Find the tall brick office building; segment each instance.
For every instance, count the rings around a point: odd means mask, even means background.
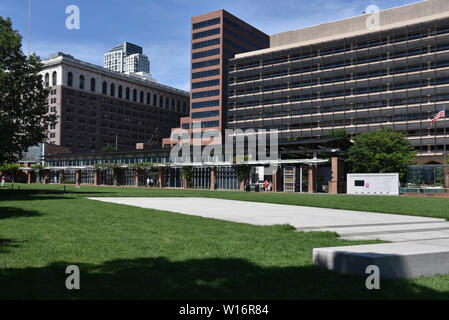
[[[222,132],[225,128],[227,117],[228,93],[228,61],[236,54],[265,48],[269,47],[269,36],[224,10],[220,10],[193,17],[191,21],[191,90],[190,117],[181,118],[180,126],[191,134],[192,126],[197,122],[201,122],[201,131],[209,131]],[[174,132],[170,137],[163,140],[163,146],[173,145],[180,137]],[[203,138],[208,142],[210,137],[193,135],[192,139]]]

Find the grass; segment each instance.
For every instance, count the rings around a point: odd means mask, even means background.
[[[440,299],[449,299],[449,275],[397,281],[381,281],[381,290],[368,291],[365,287],[365,278],[340,275],[312,266],[312,248],[319,247],[349,245],[368,242],[353,242],[339,239],[335,233],[321,232],[307,233],[293,232],[290,226],[262,227],[89,200],[85,196],[196,196],[317,206],[376,211],[386,207],[381,201],[367,197],[318,195],[268,194],[182,190],[99,187],[81,187],[81,191],[76,191],[73,186],[66,188],[67,193],[31,194],[32,189],[60,190],[61,186],[21,185],[21,190],[31,191],[12,194],[0,190],[0,299],[7,299],[182,299]],[[406,213],[412,209],[417,215],[421,209],[428,216],[447,217],[447,199],[429,199],[397,197],[381,197],[386,201],[392,199],[393,213]],[[81,290],[65,290],[65,268],[71,264],[79,265],[81,272]],[[424,207],[429,205],[428,200],[436,200],[436,214]]]

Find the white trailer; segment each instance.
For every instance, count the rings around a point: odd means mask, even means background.
[[[399,181],[399,173],[376,173],[372,174],[364,173],[359,174],[347,174],[347,194],[355,194],[378,195],[399,195],[400,188]]]

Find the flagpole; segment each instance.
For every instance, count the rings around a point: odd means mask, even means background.
[[[28,60],[30,56],[30,25],[31,19],[30,8],[30,4],[31,0],[29,0],[28,7]]]

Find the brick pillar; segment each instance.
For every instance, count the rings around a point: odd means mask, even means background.
[[[280,171],[278,166],[277,165],[273,172],[272,179],[272,191],[276,192],[280,191]]]
[[[216,189],[214,188],[215,184],[215,181],[216,167],[211,167],[210,174],[210,189],[212,190]]]
[[[165,169],[164,167],[160,167],[158,170],[158,179],[159,185],[161,188],[165,187],[165,182],[164,184],[165,178]]]
[[[44,184],[48,182],[49,184],[50,180],[50,170],[46,170],[48,169],[44,170],[43,171],[43,179]]]
[[[331,170],[331,179],[329,182],[329,194],[336,194],[338,193],[339,173],[338,162],[338,158],[336,157],[332,157],[331,162],[332,163]]]
[[[449,167],[444,167],[444,191],[445,193],[449,193]]]
[[[64,170],[60,170],[58,174],[59,182],[61,184],[63,183],[64,177]]]
[[[316,189],[316,166],[314,165],[309,165],[308,170],[308,193],[314,193]]]
[[[78,168],[75,172],[75,184],[81,184],[81,173],[79,169]]]
[[[141,170],[140,168],[136,168],[135,171],[135,186],[139,186],[139,177]]]
[[[94,185],[99,185],[100,181],[100,171],[99,169],[95,169],[94,172]]]
[[[114,186],[118,186],[118,171],[115,167],[113,170],[113,184]]]

